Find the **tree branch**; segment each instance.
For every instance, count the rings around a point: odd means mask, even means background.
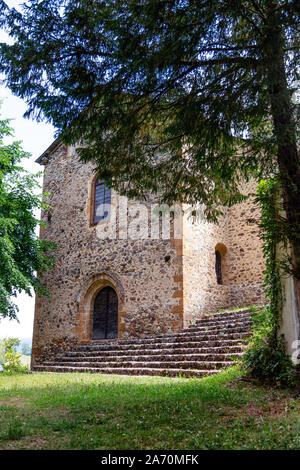
[[[224,58],[204,60],[200,61],[180,61],[178,65],[193,67],[195,68],[203,66],[218,65],[224,65],[239,64],[240,66],[245,65],[245,67],[251,65],[258,65],[262,63],[263,62],[257,59],[244,57],[224,57]]]

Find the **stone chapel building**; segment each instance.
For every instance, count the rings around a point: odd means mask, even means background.
[[[160,211],[154,197],[142,205],[135,201],[128,201],[102,183],[96,175],[91,164],[80,164],[75,148],[64,145],[57,139],[36,161],[45,167],[43,191],[49,193],[50,210],[41,214],[47,225],[40,230],[41,238],[53,241],[57,244],[55,267],[43,276],[43,281],[51,297],[36,297],[32,358],[33,365],[38,363],[54,346],[66,347],[100,340],[137,337],[173,332],[188,325],[202,313],[213,312],[221,309],[264,303],[263,278],[264,264],[257,225],[247,223],[247,219],[258,217],[259,210],[250,199],[227,210],[218,225],[199,220],[193,223],[185,208],[183,215],[165,214]],[[255,190],[255,185],[249,182],[244,190],[250,192]],[[141,227],[141,213],[145,226]],[[163,223],[167,226],[164,234]],[[169,225],[167,219],[171,215]]]

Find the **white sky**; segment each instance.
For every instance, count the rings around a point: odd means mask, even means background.
[[[2,100],[2,104],[0,112],[0,118],[12,118],[11,126],[15,132],[15,136],[14,140],[21,140],[23,149],[31,154],[31,158],[23,162],[24,168],[34,173],[41,171],[42,167],[34,162],[52,142],[54,139],[54,130],[51,125],[44,123],[38,123],[34,121],[22,118],[27,108],[26,103],[12,94],[5,86],[0,84],[0,100]],[[19,316],[20,323],[3,319],[0,323],[0,337],[10,337],[27,338],[32,337],[34,309],[34,297],[31,298],[25,294],[20,294],[16,300],[16,302],[19,307]],[[0,42],[5,42],[7,38],[6,34],[0,31]],[[17,6],[19,1],[6,1],[11,6]]]

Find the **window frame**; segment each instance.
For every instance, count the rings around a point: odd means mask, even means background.
[[[91,191],[90,218],[90,226],[94,226],[110,219],[110,210],[108,215],[100,220],[96,221],[95,219],[96,199],[96,190],[97,186],[103,185],[104,188],[103,201],[101,204],[106,205],[104,204],[109,204],[110,207],[111,205],[111,188],[105,185],[105,182],[97,176],[92,180]],[[109,203],[105,202],[105,197],[106,190],[108,190],[110,194]]]
[[[222,271],[223,257],[219,249],[215,250],[215,269],[216,279],[217,285],[223,285],[223,273]]]

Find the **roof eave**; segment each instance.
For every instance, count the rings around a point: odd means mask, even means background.
[[[46,163],[45,160],[62,144],[61,140],[58,139],[60,138],[57,138],[35,161],[37,163],[42,165]]]

